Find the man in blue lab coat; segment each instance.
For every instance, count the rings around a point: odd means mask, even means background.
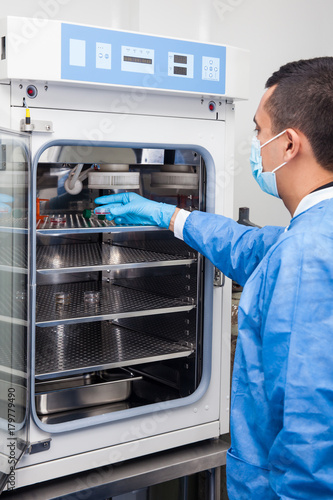
[[[292,217],[288,228],[270,227],[259,228],[242,226],[225,217],[198,211],[189,213],[169,205],[155,203],[130,193],[101,197],[95,201],[105,206],[98,208],[118,223],[154,224],[174,230],[175,235],[203,254],[228,276],[244,286],[239,308],[239,334],[234,367],[231,407],[231,447],[226,461],[229,500],[296,500],[332,500],[333,492],[333,58],[325,57],[285,64],[267,80],[265,92],[255,115],[256,135],[253,139],[250,163],[254,177],[265,192],[282,199]]]

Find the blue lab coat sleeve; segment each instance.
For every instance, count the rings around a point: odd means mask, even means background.
[[[190,246],[198,251],[206,257],[219,269],[227,276],[243,286],[249,277],[272,245],[275,244],[278,238],[285,229],[281,227],[267,226],[263,228],[258,228],[241,225],[229,218],[219,215],[195,211],[186,220],[183,232],[184,240]]]

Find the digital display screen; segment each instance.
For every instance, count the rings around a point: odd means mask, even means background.
[[[187,56],[179,55],[174,55],[174,62],[177,63],[183,64],[187,64]]]
[[[175,66],[174,69],[174,74],[179,75],[187,75],[187,68],[185,67],[179,67]]]
[[[152,64],[152,59],[144,58],[129,56],[124,56],[123,60],[127,62],[141,63],[146,64]]]

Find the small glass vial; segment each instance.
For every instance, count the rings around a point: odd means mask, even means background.
[[[56,309],[59,310],[63,309],[65,306],[70,304],[70,294],[69,292],[59,291],[54,294]]]
[[[98,291],[85,291],[84,294],[84,300],[85,304],[89,305],[90,304],[98,304],[100,300],[100,292]]]
[[[66,224],[66,216],[58,215],[59,216],[54,216],[50,217],[50,223],[54,226],[61,226],[65,224]]]

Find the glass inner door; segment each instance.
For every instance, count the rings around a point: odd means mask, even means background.
[[[28,211],[29,201],[30,139],[28,135],[0,130],[0,290],[0,450],[0,491],[8,484],[8,489],[15,488],[15,466],[26,449],[28,441],[27,419],[28,405],[28,363],[29,287],[29,258],[28,254],[29,224]]]

